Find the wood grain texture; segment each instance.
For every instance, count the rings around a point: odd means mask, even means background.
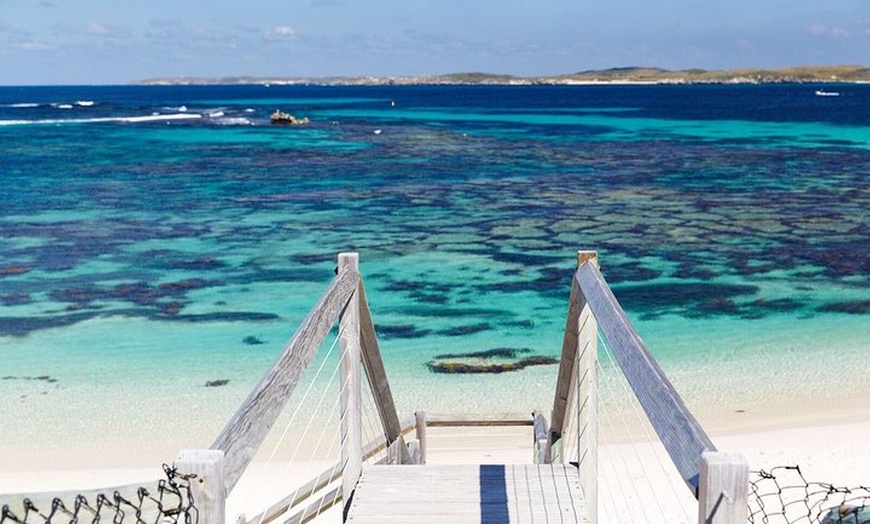
[[[749,464],[743,455],[717,452],[704,452],[701,458],[699,497],[699,524],[743,524],[748,521]]]
[[[567,409],[574,391],[572,378],[576,361],[579,331],[579,314],[581,306],[578,302],[581,296],[577,280],[572,277],[572,282],[561,353],[560,362],[551,417],[550,436],[551,458],[554,462],[561,462],[563,445],[560,441],[568,425]]]
[[[365,466],[346,521],[355,524],[405,522],[423,523],[466,522],[491,523],[526,522],[545,523],[588,523],[585,500],[581,492],[576,468],[570,465],[466,465],[388,466]]]
[[[502,418],[496,415],[489,417],[479,415],[474,418],[467,418],[459,416],[453,417],[427,417],[426,421],[427,427],[510,427],[533,426],[533,421],[532,417],[520,419]]]
[[[427,456],[427,421],[425,413],[422,411],[418,411],[414,414],[416,438],[419,443],[419,464],[424,465],[426,464]]]
[[[224,453],[219,450],[183,450],[175,461],[174,466],[180,474],[195,475],[190,481],[191,494],[197,510],[199,521],[214,524],[225,524],[226,520],[225,516],[226,496],[227,492],[224,480]]]
[[[212,444],[211,449],[225,451],[225,480],[228,492],[232,490],[272,427],[304,372],[357,287],[360,274],[350,271],[341,271],[335,278],[326,292],[305,319],[274,364],[252,391]]]
[[[549,435],[549,430],[546,418],[541,412],[533,412],[533,434],[534,464],[550,464]]]
[[[397,449],[399,453],[399,462],[403,464],[411,463],[410,454],[405,446],[400,423],[384,366],[371,314],[367,300],[362,279],[358,286],[360,321],[361,330],[360,336],[363,364],[369,384],[385,434],[390,444],[397,441],[401,444]]]
[[[591,522],[597,522],[598,480],[599,405],[598,384],[598,326],[590,307],[585,301],[585,297],[581,297],[580,302],[584,304],[580,312],[579,319],[580,330],[576,370],[577,391],[576,398],[578,438],[578,455],[577,459],[581,484],[587,503]]]
[[[339,316],[339,335],[341,350],[341,384],[340,397],[341,419],[340,432],[342,471],[342,496],[344,501],[349,501],[361,473],[362,463],[361,363],[359,294],[357,285],[357,292],[350,297],[346,306]],[[359,258],[357,253],[343,253],[338,256],[338,272],[346,271],[359,272],[358,262]]]
[[[651,355],[629,321],[600,272],[591,264],[583,264],[576,273],[576,279],[585,298],[589,304],[607,343],[664,446],[681,475],[693,493],[697,494],[701,455],[705,451],[715,451],[715,447],[703,429],[686,407],[682,399]]]

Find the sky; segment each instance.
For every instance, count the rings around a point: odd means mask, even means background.
[[[775,68],[802,65],[870,64],[870,0],[0,0],[0,85],[79,84],[117,84],[158,77],[250,77],[407,76],[461,72],[481,72],[527,76],[547,76],[614,67],[651,66],[673,69]]]

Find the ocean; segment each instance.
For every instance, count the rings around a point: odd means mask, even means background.
[[[206,447],[272,362],[331,280],[338,252],[357,251],[388,374],[402,418],[417,408],[436,413],[528,412],[551,405],[557,366],[541,365],[499,374],[441,374],[430,368],[450,355],[491,351],[510,362],[527,357],[559,357],[576,250],[597,249],[603,274],[653,354],[704,425],[725,430],[856,414],[854,398],[870,400],[870,85],[825,85],[841,96],[815,96],[816,85],[590,86],[134,86],[0,87],[0,443],[44,458],[76,446],[94,453],[92,461],[112,464],[112,451],[127,446]],[[269,116],[276,108],[311,121],[305,126],[270,126]]]

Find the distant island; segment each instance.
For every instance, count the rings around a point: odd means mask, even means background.
[[[235,85],[243,84],[282,85],[347,85],[351,86],[374,85],[575,85],[598,84],[740,84],[845,82],[850,83],[870,83],[870,66],[808,66],[777,69],[748,69],[714,70],[693,69],[674,71],[659,68],[627,67],[589,71],[553,76],[527,77],[472,72],[441,75],[382,77],[326,77],[322,78],[298,77],[258,77],[246,76],[211,78],[182,77],[178,78],[155,78],[133,82],[134,85]]]

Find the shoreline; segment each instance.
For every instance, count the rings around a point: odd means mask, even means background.
[[[161,77],[131,81],[129,85],[260,85],[267,87],[275,85],[358,86],[388,86],[439,85],[470,86],[474,85],[509,86],[554,85],[642,85],[759,84],[863,83],[870,82],[870,68],[860,65],[823,65],[786,67],[773,69],[741,68],[722,70],[669,70],[656,67],[620,67],[563,74],[531,76],[522,76],[476,72],[466,72],[442,74],[374,76],[280,77],[257,77],[245,75],[218,77]]]
[[[169,463],[181,450],[194,448],[169,441],[148,450],[140,448],[139,453],[131,454],[123,442],[117,442],[108,455],[128,458],[126,464],[121,461],[85,465],[80,457],[85,450],[75,447],[66,447],[64,455],[53,456],[53,463],[38,462],[36,458],[47,456],[39,450],[26,450],[19,446],[0,445],[3,462],[0,472],[0,494],[41,492],[40,486],[52,491],[65,491],[69,489],[93,489],[115,486],[162,477],[162,463]],[[786,423],[748,427],[707,429],[715,445],[723,451],[742,452],[742,448],[754,450],[760,456],[785,453],[773,435],[806,436],[805,440],[788,442],[821,453],[825,451],[815,436],[826,435],[825,444],[853,445],[865,440],[865,449],[870,448],[870,412],[857,412],[851,414],[819,419],[809,424],[805,418]],[[437,443],[429,446],[440,457],[459,450],[461,456],[476,453],[497,456],[510,460],[512,455],[504,455],[505,450],[513,449],[515,443],[509,434],[529,432],[527,428],[440,428],[429,428]],[[618,446],[645,439],[641,433],[632,431],[615,438],[600,438],[601,447]],[[250,474],[265,462],[264,451],[268,446],[264,444],[246,474]],[[484,444],[474,444],[474,440],[481,440],[479,433],[487,433],[496,444],[490,449]],[[531,442],[520,444],[516,449],[528,455],[520,460],[531,459]],[[767,442],[773,443],[766,454],[762,445]],[[862,482],[870,483],[869,477]]]

